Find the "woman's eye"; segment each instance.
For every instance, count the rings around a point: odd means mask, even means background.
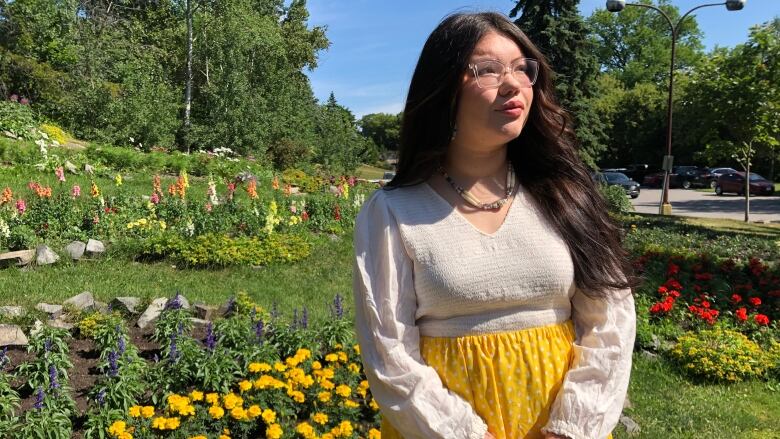
[[[494,75],[498,74],[498,73],[497,69],[493,66],[488,66],[486,67],[482,67],[478,68],[478,75],[482,76],[489,75]]]

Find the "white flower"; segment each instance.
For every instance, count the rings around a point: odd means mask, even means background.
[[[2,219],[0,219],[0,236],[4,238],[10,238],[10,228],[6,222]]]

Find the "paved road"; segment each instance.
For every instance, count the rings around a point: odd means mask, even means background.
[[[670,189],[669,196],[673,215],[684,216],[722,218],[744,220],[744,197],[728,194],[719,197],[712,192],[703,192],[695,190]],[[780,195],[772,196],[750,196],[750,221],[763,221],[780,222]],[[636,212],[658,214],[662,190],[642,188],[639,198],[631,200]]]

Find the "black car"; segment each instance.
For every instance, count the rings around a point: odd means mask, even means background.
[[[625,174],[618,172],[607,171],[605,172],[599,172],[594,174],[594,180],[602,184],[611,186],[616,185],[623,187],[627,195],[633,198],[637,198],[640,193],[640,187],[639,183],[628,178]]]

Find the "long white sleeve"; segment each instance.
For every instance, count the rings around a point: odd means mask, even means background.
[[[424,363],[419,351],[419,331],[415,324],[417,302],[414,285],[414,265],[403,244],[398,224],[387,204],[384,192],[380,189],[367,200],[356,220],[354,240],[355,256],[353,283],[357,336],[360,345],[364,368],[373,395],[386,418],[406,438],[483,439],[488,427],[467,401],[445,388],[436,371]]]
[[[551,410],[549,422],[541,431],[564,435],[574,439],[602,439],[608,436],[617,424],[622,411],[630,376],[636,327],[636,318],[634,300],[629,290],[621,290],[606,299],[592,299],[578,289],[572,298],[572,319],[575,325],[576,336],[573,361]]]

